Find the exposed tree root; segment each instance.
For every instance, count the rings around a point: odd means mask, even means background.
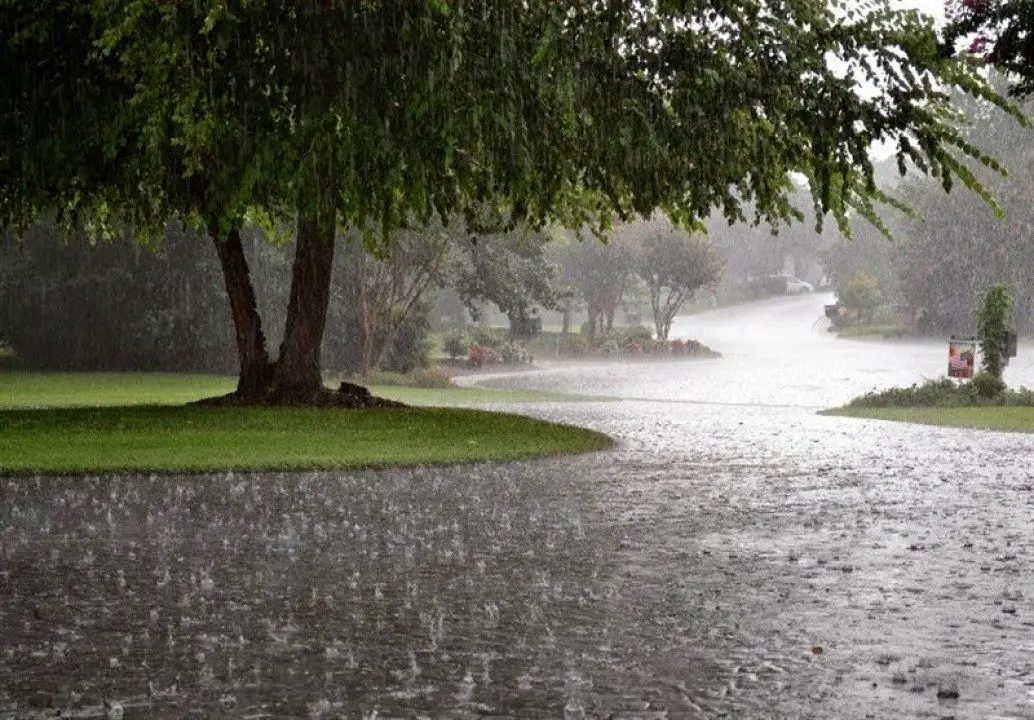
[[[191,404],[203,406],[307,407],[370,409],[407,407],[403,403],[373,396],[367,388],[343,381],[337,390],[326,388],[300,390],[291,388],[274,388],[267,392],[259,394],[234,392],[226,395],[202,399]]]

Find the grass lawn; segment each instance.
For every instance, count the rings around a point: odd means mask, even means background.
[[[180,405],[206,397],[221,395],[231,392],[236,387],[236,378],[230,376],[163,373],[29,373],[0,373],[0,409],[25,408],[119,406],[132,405]],[[372,394],[413,405],[462,406],[485,403],[542,402],[604,399],[542,391],[517,391],[470,388],[429,389],[397,386],[369,386]]]
[[[908,407],[880,408],[840,408],[823,411],[819,414],[878,419],[943,426],[1014,432],[1034,432],[1034,407],[1022,406],[989,406],[985,407],[951,407],[947,408],[927,407],[914,408]]]
[[[158,374],[48,374],[0,373],[0,474],[55,473],[156,472],[377,467],[523,459],[603,449],[613,444],[607,436],[593,431],[514,415],[459,408],[423,407],[374,411],[329,409],[184,407],[184,402],[233,390],[233,377]],[[539,393],[500,393],[480,389],[428,390],[393,388],[371,388],[374,393],[408,402],[472,402],[558,399]]]
[[[908,329],[902,325],[890,324],[858,324],[829,328],[831,332],[844,339],[862,339],[873,340],[894,339],[906,337],[908,333]]]

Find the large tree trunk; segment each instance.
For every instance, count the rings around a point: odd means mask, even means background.
[[[250,278],[249,268],[243,251],[239,229],[235,227],[223,236],[214,227],[208,231],[218,253],[235,328],[239,370],[237,395],[243,400],[256,400],[263,397],[269,389],[273,374],[273,368],[267,353],[266,342],[257,308],[256,297]]]
[[[275,376],[275,390],[278,400],[289,402],[304,402],[313,400],[324,392],[319,359],[329,300],[336,225],[336,210],[327,187],[321,187],[315,198],[301,198],[297,221],[297,239],[286,325]]]

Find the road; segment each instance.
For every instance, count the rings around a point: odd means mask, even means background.
[[[814,409],[839,403],[863,390],[940,375],[947,357],[944,343],[873,344],[836,340],[821,329],[821,296],[803,296],[678,319],[675,334],[696,337],[724,353],[718,360],[562,367],[482,381],[616,395],[621,401],[518,405],[513,409],[602,429],[619,439],[612,452],[527,463],[397,471],[187,477],[43,478],[0,481],[0,717],[108,716],[105,700],[131,717],[423,718],[456,717],[561,718],[1034,718],[1034,437],[817,416]],[[1026,346],[1006,377],[1014,384],[1031,377]]]

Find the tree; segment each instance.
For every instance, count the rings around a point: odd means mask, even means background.
[[[1008,358],[1008,344],[1009,320],[1012,307],[1012,300],[1008,283],[995,283],[985,288],[979,295],[974,313],[977,335],[982,354],[981,371],[973,377],[972,386],[983,397],[992,398],[1007,389],[1002,374]]]
[[[399,231],[387,256],[377,257],[364,250],[361,233],[353,231],[340,238],[335,271],[339,279],[331,291],[326,352],[336,360],[336,367],[345,373],[364,375],[380,366],[382,359],[394,346],[399,333],[409,326],[432,290],[446,282],[449,274],[450,234],[438,224],[424,229]]]
[[[0,84],[0,212],[21,224],[45,205],[90,209],[98,222],[116,208],[142,227],[160,225],[171,213],[191,218],[216,242],[235,324],[241,375],[237,399],[246,402],[337,402],[321,386],[319,351],[327,314],[336,225],[380,230],[367,236],[369,246],[390,241],[392,229],[410,221],[478,212],[486,203],[506,209],[507,224],[537,228],[553,217],[572,227],[665,210],[686,227],[718,207],[729,219],[740,219],[748,202],[759,220],[797,217],[789,201],[792,171],[808,177],[817,209],[844,224],[850,207],[873,219],[878,199],[867,147],[880,139],[897,143],[898,156],[949,182],[956,177],[980,190],[958,156],[990,160],[960,137],[940,88],[953,85],[1000,102],[968,64],[940,53],[931,22],[913,11],[894,11],[882,0],[840,16],[818,0],[648,5],[630,0],[566,5],[548,0],[390,3],[385,1],[304,0],[285,10],[281,3],[205,0],[189,3],[42,0],[4,3],[0,17],[9,34],[4,52],[15,82]],[[296,251],[284,331],[277,361],[270,362],[239,233],[252,208],[295,220]],[[862,75],[876,92],[858,92]]]
[[[486,235],[469,235],[463,231],[456,235],[459,259],[455,287],[471,315],[477,320],[481,304],[486,301],[494,303],[509,318],[511,335],[517,335],[524,331],[532,309],[537,306],[549,310],[557,309],[564,293],[557,277],[557,269],[545,256],[545,246],[548,241],[547,232],[534,233],[519,229],[504,234]]]
[[[589,341],[591,345],[599,335],[612,327],[617,307],[626,290],[634,268],[632,246],[618,237],[607,238],[606,242],[598,242],[593,238],[584,238],[579,236],[578,240],[565,245],[561,250],[562,277],[565,283],[576,289],[586,306]]]
[[[87,370],[98,371],[141,370],[226,372],[233,369],[225,295],[221,289],[218,263],[207,255],[195,234],[174,223],[169,223],[159,248],[144,248],[127,232],[98,245],[79,235],[67,237],[51,222],[43,221],[30,228],[23,243],[9,236],[0,241],[0,336],[17,354],[19,366],[27,370]]]
[[[1011,89],[1015,95],[1025,96],[1034,92],[1034,44],[1031,39],[1034,28],[1034,8],[1028,0],[952,0],[946,4],[946,15],[949,21],[944,30],[944,47],[946,54],[955,53],[960,41],[966,41],[963,46],[966,53],[983,58],[998,67],[1012,74],[1014,79]]]
[[[995,282],[1008,281],[1015,289],[1015,306],[1021,331],[1029,331],[1034,305],[1034,256],[1030,251],[1030,229],[1034,214],[1029,198],[1031,184],[1034,180],[1034,148],[1028,132],[996,108],[956,94],[954,100],[971,124],[966,133],[975,141],[980,137],[996,155],[1008,159],[1009,177],[999,178],[986,171],[981,175],[1004,209],[1001,217],[996,217],[973,196],[947,197],[936,184],[921,176],[912,177],[903,186],[902,195],[919,215],[900,224],[895,233],[900,238],[895,255],[895,266],[906,308],[920,332],[957,333],[972,327],[973,296]],[[1027,100],[1020,107],[1028,112],[1034,106]],[[1004,86],[1004,78],[998,77],[991,80]]]
[[[677,230],[666,219],[657,218],[627,227],[624,232],[636,239],[634,272],[647,284],[657,339],[667,341],[673,319],[686,302],[702,287],[715,286],[721,277],[722,263],[710,240],[701,233],[690,234]]]

